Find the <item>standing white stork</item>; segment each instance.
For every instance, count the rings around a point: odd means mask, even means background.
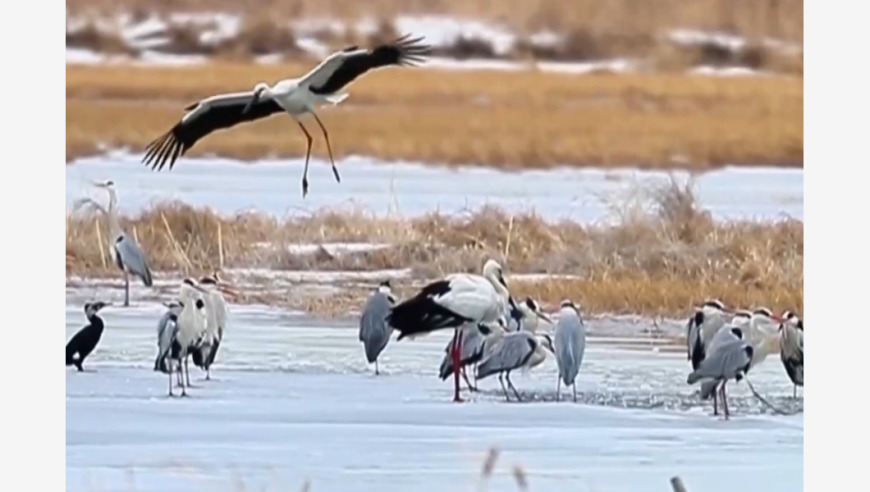
[[[207,325],[206,332],[201,345],[191,351],[191,357],[195,365],[206,371],[206,380],[210,380],[210,368],[216,357],[228,320],[228,310],[223,294],[237,297],[238,293],[220,279],[218,272],[212,274],[202,277],[197,284],[206,291],[203,296],[205,303]]]
[[[104,182],[94,182],[94,186],[104,189],[108,193],[109,199],[108,207],[104,208],[93,200],[86,198],[78,199],[75,204],[76,209],[88,205],[100,211],[106,216],[109,228],[110,238],[109,247],[117,266],[124,273],[125,287],[124,307],[129,307],[129,274],[131,273],[139,277],[147,287],[151,287],[153,283],[152,276],[144,253],[136,241],[121,228],[117,208],[118,199],[112,179]]]
[[[697,369],[699,364],[705,357],[706,349],[713,337],[726,322],[725,313],[731,313],[720,300],[713,299],[705,302],[697,308],[687,324],[687,358],[691,363],[693,369]]]
[[[481,324],[490,325],[498,322],[499,317],[506,316],[507,304],[513,304],[503,274],[502,267],[494,260],[490,259],[484,265],[482,275],[461,273],[448,275],[442,279],[426,285],[418,294],[393,307],[387,321],[399,334],[397,342],[406,337],[414,337],[427,334],[433,331],[450,328],[455,330],[452,350],[454,381],[454,402],[462,401],[459,395],[459,377],[461,362],[462,326],[468,324],[475,326]]]
[[[803,321],[796,314],[790,311],[785,311],[782,316],[785,321],[779,325],[780,335],[780,357],[787,374],[794,385],[793,392],[793,398],[797,398],[797,386],[804,387]]]
[[[313,138],[298,118],[305,113],[311,114],[323,132],[335,178],[340,183],[340,177],[333,158],[328,133],[315,111],[316,105],[325,103],[338,104],[349,96],[342,90],[360,76],[370,70],[390,66],[415,66],[425,61],[425,56],[430,53],[430,46],[420,43],[423,38],[411,38],[407,34],[392,42],[367,50],[352,46],[333,53],[312,70],[300,78],[281,80],[271,87],[263,82],[256,83],[252,91],[217,95],[201,100],[186,107],[187,114],[168,132],[152,141],[146,148],[143,163],[159,170],[168,162],[170,171],[179,156],[183,155],[201,138],[216,130],[228,128],[240,123],[261,119],[276,113],[285,112],[294,118],[306,136],[307,144],[305,164],[302,181],[303,197],[307,194],[308,186],[307,173]]]

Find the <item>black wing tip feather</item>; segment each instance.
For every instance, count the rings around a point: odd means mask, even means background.
[[[147,145],[141,162],[147,166],[151,166],[152,171],[156,170],[161,171],[168,162],[170,171],[175,163],[176,159],[186,151],[186,147],[183,142],[178,139],[174,133],[175,127],[171,130],[157,138]]]
[[[431,55],[431,45],[422,42],[425,36],[420,36],[411,38],[411,33],[406,33],[385,46],[387,48],[397,50],[398,54],[397,59],[397,64],[404,66],[415,66],[425,62],[426,57]]]

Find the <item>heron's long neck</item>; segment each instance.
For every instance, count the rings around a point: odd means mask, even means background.
[[[107,210],[107,219],[110,231],[112,242],[123,233],[120,224],[117,207],[118,200],[115,191],[110,189],[108,190],[109,198],[109,202]]]

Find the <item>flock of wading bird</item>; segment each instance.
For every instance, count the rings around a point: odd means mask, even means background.
[[[454,401],[460,401],[460,373],[470,391],[477,391],[476,381],[497,373],[505,398],[510,400],[509,387],[518,401],[522,399],[510,379],[510,372],[538,367],[550,353],[558,365],[557,400],[563,385],[572,386],[574,402],[577,398],[575,382],[583,359],[586,334],[579,308],[570,300],[562,301],[553,333],[537,332],[539,319],[552,324],[552,320],[531,297],[518,304],[509,293],[501,265],[491,259],[484,265],[482,275],[457,273],[428,284],[414,296],[397,304],[388,282],[383,282],[364,306],[358,334],[368,360],[378,373],[378,358],[395,330],[400,341],[444,329],[455,330],[438,373],[442,380],[454,375]],[[352,46],[333,53],[303,77],[282,80],[271,86],[259,81],[251,91],[216,95],[189,105],[180,121],[147,146],[142,162],[159,171],[168,163],[169,168],[199,140],[212,132],[279,113],[289,113],[305,134],[307,145],[302,182],[304,198],[308,191],[308,167],[313,139],[298,117],[310,113],[323,132],[335,179],[340,182],[327,133],[314,108],[323,103],[337,104],[349,96],[342,90],[367,71],[390,66],[412,66],[423,62],[431,47],[408,35],[369,50]],[[687,325],[687,355],[693,370],[686,381],[691,385],[701,381],[701,398],[714,398],[714,414],[718,414],[719,398],[728,417],[725,389],[727,381],[744,379],[749,370],[777,350],[795,388],[803,385],[803,320],[789,311],[778,317],[765,307],[749,311],[730,311],[716,299],[699,306]],[[186,277],[158,323],[158,350],[153,369],[168,374],[170,397],[173,372],[184,396],[189,385],[188,356],[205,372],[208,380],[229,317],[223,294],[233,296],[237,293],[215,273],[198,280]],[[134,274],[148,287],[152,286],[151,272],[141,247],[120,226],[114,182],[94,183],[109,193],[109,205],[105,208],[88,198],[77,201],[76,208],[88,205],[106,215],[110,231],[109,249],[125,280],[124,306],[129,306],[129,277]],[[98,344],[105,325],[97,313],[109,304],[95,301],[84,306],[89,323],[67,343],[66,363],[82,371],[84,361]],[[468,379],[466,368],[474,365],[475,385]]]

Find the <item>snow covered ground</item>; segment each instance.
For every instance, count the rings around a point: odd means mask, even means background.
[[[302,200],[300,181],[304,159],[261,160],[248,163],[227,159],[208,158],[202,159],[185,158],[171,171],[156,172],[141,164],[141,155],[122,152],[114,152],[103,155],[79,159],[66,166],[66,196],[68,211],[76,199],[86,195],[105,200],[89,183],[95,180],[115,180],[122,212],[134,213],[158,201],[179,200],[194,206],[207,206],[226,214],[252,209],[279,216],[309,213],[325,207],[347,207],[366,210],[378,215],[393,213],[408,217],[439,210],[444,213],[455,213],[489,204],[517,212],[533,210],[547,219],[568,219],[580,222],[606,221],[617,218],[611,206],[634,202],[655,183],[668,183],[668,174],[662,171],[614,170],[564,168],[517,172],[505,172],[489,168],[469,167],[454,169],[408,162],[384,163],[365,157],[351,156],[337,163],[342,175],[342,183],[336,183],[326,161],[312,158],[309,196]],[[803,168],[728,167],[696,176],[696,191],[701,204],[717,219],[777,220],[785,216],[803,220]],[[677,171],[673,175],[682,183],[688,178],[687,172]]]
[[[435,374],[450,334],[440,333],[414,341],[391,342],[382,356],[382,376],[375,377],[366,363],[352,322],[324,322],[281,311],[236,306],[210,382],[194,367],[189,398],[167,398],[167,377],[152,371],[159,304],[143,303],[130,308],[108,308],[103,312],[107,325],[101,344],[85,364],[88,373],[67,372],[67,491],[296,490],[309,477],[314,491],[432,491],[469,490],[474,487],[486,449],[497,445],[502,452],[489,490],[514,490],[509,468],[516,462],[526,469],[532,490],[665,491],[668,478],[679,473],[694,492],[732,492],[736,480],[770,492],[802,489],[803,415],[776,416],[764,412],[742,384],[729,384],[731,421],[711,417],[709,406],[701,406],[685,381],[688,365],[682,352],[629,349],[601,339],[590,339],[578,382],[579,403],[554,401],[555,367],[551,359],[529,373],[511,378],[530,403],[505,403],[495,379],[480,381],[482,391],[460,406],[450,403],[451,382],[440,382]],[[790,384],[779,361],[773,356],[751,373],[753,384],[776,405],[792,411],[803,410],[803,396],[792,401]],[[80,303],[67,304],[67,339],[84,323]]]

